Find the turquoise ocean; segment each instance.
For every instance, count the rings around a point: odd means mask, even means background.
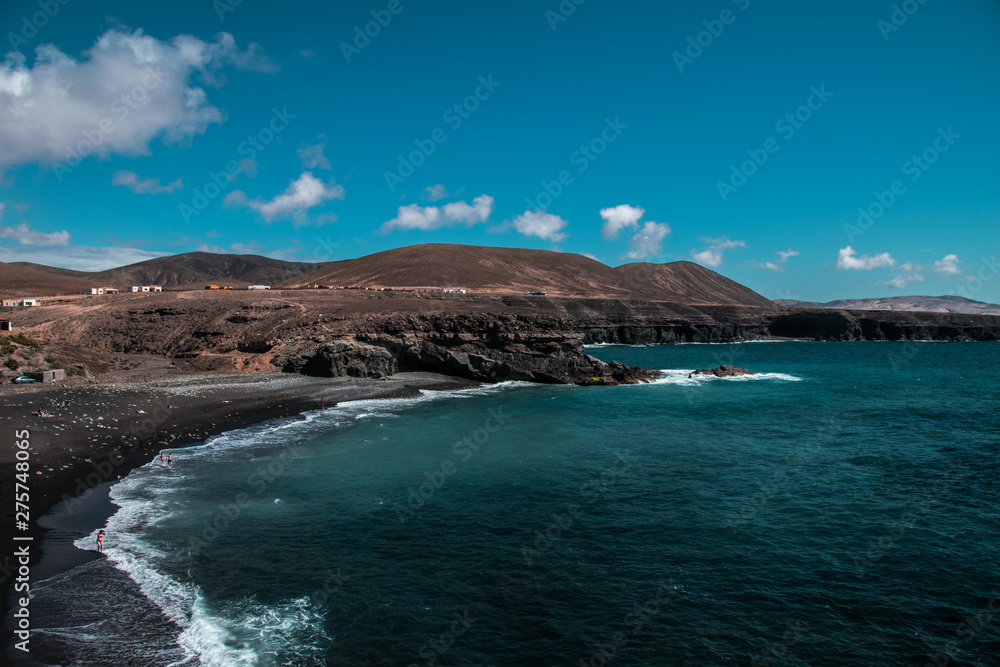
[[[665,370],[662,380],[647,385],[589,388],[511,383],[407,399],[362,401],[237,431],[174,452],[172,467],[155,461],[131,472],[109,491],[117,510],[105,524],[107,556],[37,583],[33,602],[35,663],[54,665],[801,665],[1000,665],[1000,394],[997,343],[782,343],[589,348],[594,357]],[[691,370],[725,363],[749,368],[759,374],[736,378],[687,377]],[[80,548],[93,550],[96,532],[76,540]]]

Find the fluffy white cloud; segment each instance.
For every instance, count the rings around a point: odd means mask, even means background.
[[[870,270],[882,267],[892,267],[896,265],[896,260],[887,252],[880,253],[874,256],[863,255],[858,256],[856,251],[850,245],[839,250],[837,261],[837,269],[858,270]]]
[[[449,196],[449,194],[443,184],[435,184],[437,185],[430,186],[424,189],[423,194],[423,198],[429,201],[434,202]]]
[[[38,246],[64,246],[68,244],[71,237],[70,233],[66,230],[48,233],[31,230],[28,224],[23,222],[13,227],[0,227],[0,238],[9,238],[21,245]],[[12,260],[16,261],[31,261],[29,260]]]
[[[309,172],[303,172],[297,180],[293,181],[285,191],[269,201],[257,199],[247,202],[248,206],[258,212],[266,221],[270,222],[276,219],[291,217],[301,221],[307,210],[321,204],[328,199],[343,199],[345,195],[344,187],[337,185],[327,185],[315,177]],[[227,196],[226,202],[232,204],[237,201],[229,201],[236,191]]]
[[[667,223],[659,223],[648,220],[629,241],[630,250],[626,256],[631,259],[642,260],[659,255],[661,252],[663,239],[672,231]]]
[[[83,271],[101,271],[171,254],[164,252],[155,252],[129,247],[121,247],[67,246],[55,248],[35,249],[10,248],[5,246],[0,246],[0,262],[31,262],[51,266]]]
[[[787,269],[787,267],[781,264],[776,264],[772,262],[768,261],[760,265],[760,268],[771,270],[777,272],[785,272]]]
[[[547,213],[543,211],[526,211],[512,221],[513,226],[521,235],[557,242],[566,238],[567,234],[562,231],[569,223],[557,215]]]
[[[224,120],[221,112],[210,104],[203,85],[220,85],[224,80],[221,72],[224,67],[270,71],[276,69],[262,56],[259,45],[251,44],[247,51],[239,51],[232,36],[221,32],[211,44],[185,34],[164,42],[139,31],[114,29],[105,33],[78,59],[63,53],[50,43],[37,47],[35,63],[29,69],[22,54],[11,51],[0,65],[0,163],[0,167],[31,162],[65,162],[74,167],[77,160],[92,153],[103,157],[111,154],[148,155],[150,141],[159,136],[169,142],[182,142]]]
[[[723,262],[725,251],[735,248],[746,248],[745,241],[732,241],[727,238],[721,238],[719,239],[702,239],[710,244],[706,249],[697,252],[692,249],[691,256],[695,261],[709,267],[719,267]]]
[[[614,207],[601,209],[599,213],[604,220],[601,231],[602,235],[605,239],[612,239],[623,229],[636,227],[639,221],[645,213],[645,209],[628,205],[621,205]]]
[[[329,171],[333,169],[329,160],[324,154],[326,139],[325,135],[320,135],[321,142],[314,145],[303,145],[298,150],[298,154],[305,168],[310,169],[321,168]]]
[[[760,268],[778,272],[783,272],[787,271],[787,266],[786,266],[788,258],[800,255],[799,251],[789,249],[786,251],[776,251],[776,253],[780,258],[777,263],[771,261],[767,261],[758,265],[756,265]]]
[[[464,201],[448,203],[442,207],[430,206],[425,207],[415,204],[398,207],[397,217],[384,223],[380,228],[383,232],[395,229],[406,230],[417,229],[426,231],[459,224],[471,225],[487,222],[493,211],[494,197],[483,194],[473,199],[471,206]]]
[[[182,180],[178,179],[165,186],[160,183],[160,179],[156,178],[141,179],[135,172],[124,170],[119,170],[113,175],[112,182],[113,186],[122,186],[127,187],[137,194],[150,194],[171,193],[175,190],[183,187]]]
[[[786,251],[777,251],[777,253],[780,257],[782,262],[786,262],[789,257],[799,256],[801,252],[790,249]]]
[[[943,276],[957,276],[962,274],[962,270],[958,266],[961,262],[957,255],[953,254],[949,254],[942,259],[934,262],[933,269],[934,273]]]

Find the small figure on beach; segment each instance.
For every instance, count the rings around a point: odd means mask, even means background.
[[[167,458],[167,462],[168,466],[172,464],[172,454],[168,454]]]
[[[321,398],[321,409],[325,409],[325,398]]]
[[[165,463],[165,457],[163,453],[161,451],[160,457],[161,461],[161,465],[164,465]]]
[[[103,553],[103,539],[105,532],[103,529],[98,532],[97,539],[97,545],[99,553]]]

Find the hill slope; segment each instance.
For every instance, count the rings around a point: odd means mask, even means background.
[[[942,312],[968,314],[1000,315],[1000,305],[987,303],[952,295],[938,296],[924,296],[919,295],[894,297],[859,299],[843,299],[822,303],[787,300],[779,300],[774,303],[789,307],[826,308],[860,310],[877,310],[923,312]]]
[[[771,302],[753,291],[710,270],[689,262],[665,264],[633,264],[612,268],[582,255],[540,250],[441,244],[424,244],[385,251],[356,259],[342,261],[290,280],[283,286],[298,287],[316,284],[346,287],[468,288],[477,292],[510,294],[531,291],[544,291],[558,296],[636,298],[694,304],[773,306]]]
[[[252,284],[273,285],[326,265],[306,262],[290,262],[254,255],[236,255],[194,252],[146,260],[135,264],[99,272],[86,272],[28,263],[0,264],[0,292],[5,296],[44,296],[79,293],[90,287],[116,287],[126,291],[131,285],[159,285],[163,287],[198,286],[209,283],[225,283],[240,287]]]

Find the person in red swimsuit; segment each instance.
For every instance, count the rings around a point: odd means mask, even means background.
[[[106,531],[102,530],[99,530],[97,537],[97,545],[99,553],[103,553],[103,537]]]

